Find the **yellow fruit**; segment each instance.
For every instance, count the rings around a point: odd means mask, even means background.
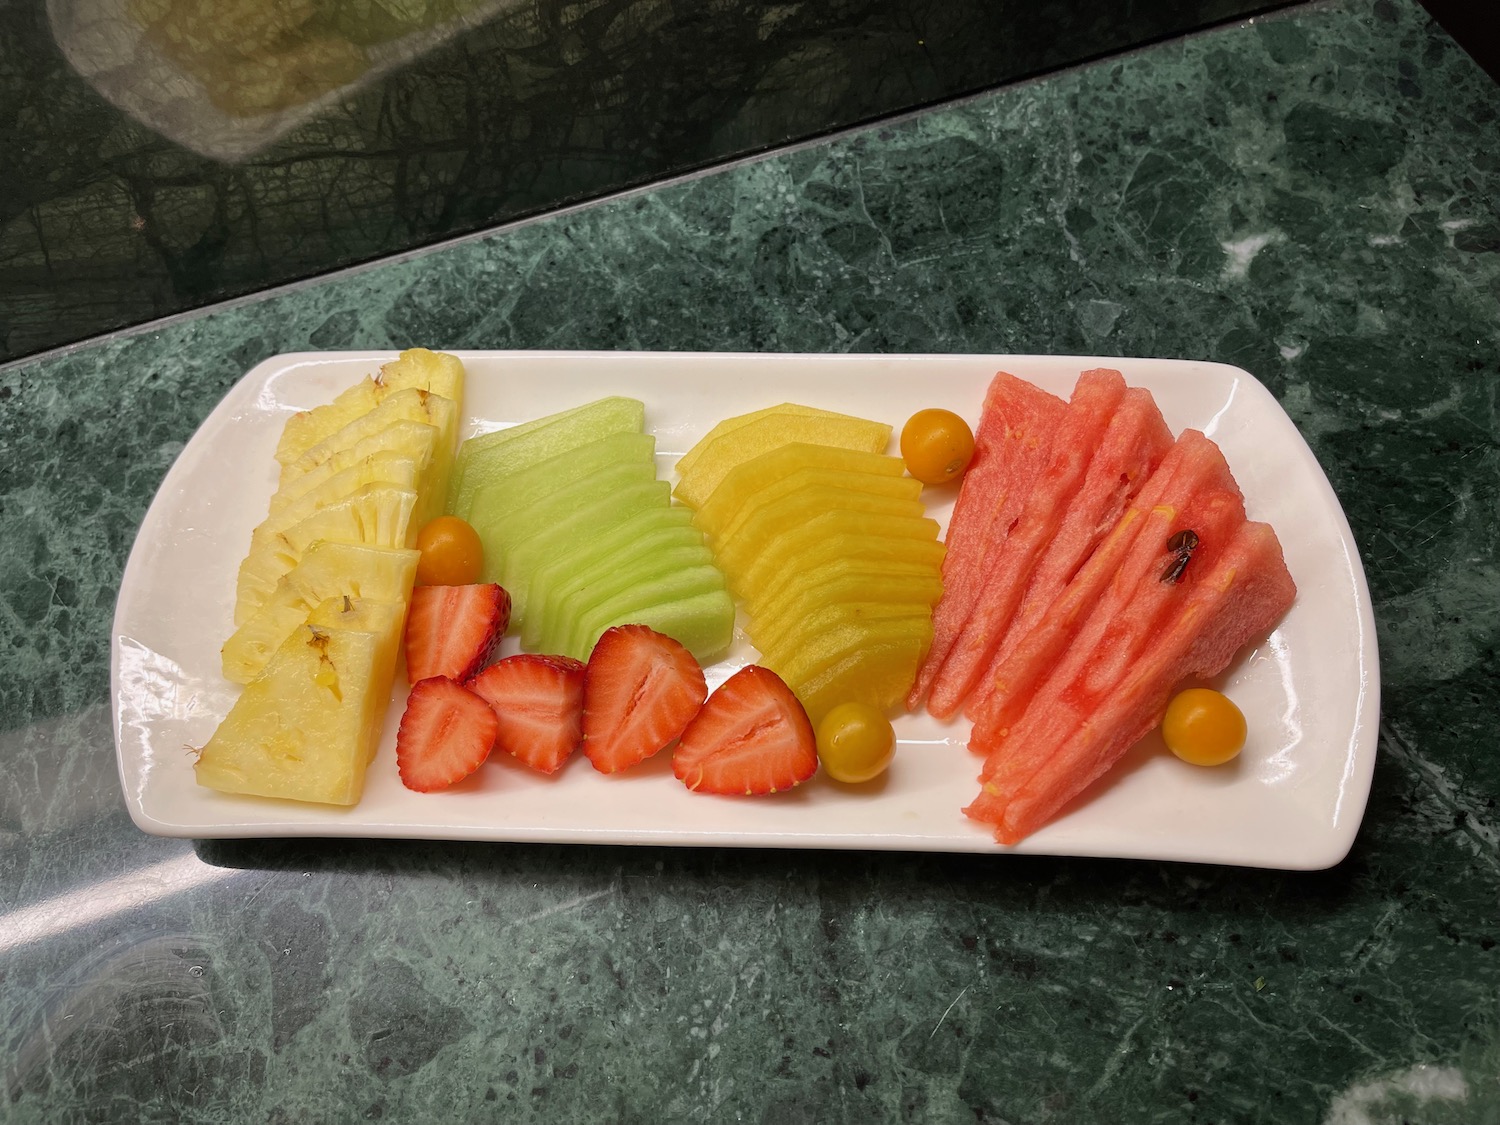
[[[722,481],[734,468],[787,443],[802,442],[881,454],[890,441],[891,427],[886,424],[840,415],[809,415],[783,414],[760,418],[723,434],[704,446],[686,473],[679,470],[679,482],[673,493],[683,503],[692,508],[701,507]]]
[[[722,423],[679,462],[677,498],[695,510],[694,523],[706,536],[733,592],[744,600],[748,637],[760,652],[760,663],[778,673],[800,697],[809,690],[819,708],[848,700],[883,708],[902,699],[932,638],[931,607],[941,593],[942,545],[937,521],[926,518],[919,481],[906,476],[902,461],[882,455],[890,436],[889,426],[836,415],[775,408]]]
[[[848,495],[854,503],[839,503],[834,506],[864,510],[886,510],[884,505],[870,506],[870,501],[877,498],[884,501],[906,501],[905,510],[910,514],[925,514],[921,501],[921,482],[906,476],[816,468],[800,468],[779,479],[769,479],[739,507],[738,511],[714,534],[713,542],[717,544],[733,543],[745,528],[758,520],[783,518],[779,515],[767,516],[767,510],[778,507],[792,495],[814,487],[829,494],[830,504],[834,494]]]
[[[718,423],[690,449],[679,458],[677,468],[679,475],[686,473],[696,461],[706,447],[723,435],[764,418],[786,415],[819,416],[841,416],[826,410],[789,403],[785,403],[729,418]]]
[[[694,515],[694,523],[713,541],[733,526],[741,511],[765,491],[802,470],[830,470],[854,474],[864,481],[873,476],[904,480],[905,469],[900,459],[877,454],[797,442],[789,442],[740,465],[730,471]]]
[[[748,518],[738,521],[736,529],[715,540],[713,546],[717,560],[730,580],[731,590],[740,593],[738,578],[749,573],[755,560],[769,550],[791,528],[795,528],[827,512],[840,511],[893,519],[923,519],[926,510],[919,499],[884,495],[813,483],[758,505]]]
[[[370,485],[345,499],[320,509],[298,523],[273,536],[240,564],[234,622],[240,626],[269,599],[281,578],[296,566],[306,549],[320,540],[388,547],[410,547],[417,531],[411,519],[418,496],[414,492],[384,485]]]
[[[857,784],[871,780],[885,772],[894,757],[896,742],[893,726],[881,710],[863,702],[851,701],[834,706],[817,724],[816,737],[819,758],[825,773],[835,781]]]
[[[413,550],[321,541],[310,544],[295,567],[283,576],[266,602],[235,631],[221,651],[224,676],[234,682],[248,683],[259,674],[282,644],[326,600],[347,596],[365,602],[396,604],[404,609],[409,600],[419,555]]]
[[[942,579],[931,566],[916,566],[903,573],[883,573],[874,569],[853,570],[829,581],[805,582],[785,598],[774,604],[761,616],[749,620],[745,632],[760,652],[774,651],[785,645],[789,637],[795,636],[812,617],[822,609],[853,604],[918,606],[930,610],[942,594]]]
[[[849,701],[860,702],[885,712],[904,700],[930,643],[919,638],[906,639],[868,642],[849,650],[827,667],[794,688],[812,722],[817,725],[834,707]]]
[[[270,512],[275,513],[338,474],[373,457],[388,453],[410,460],[424,473],[428,469],[436,446],[438,431],[434,426],[414,421],[398,421],[356,442],[350,447],[334,452],[329,458],[308,471],[294,476],[276,490],[270,501]]]
[[[1190,764],[1204,766],[1223,765],[1238,756],[1247,741],[1247,725],[1244,715],[1235,703],[1220,692],[1202,687],[1186,689],[1176,694],[1168,705],[1161,726],[1163,737],[1168,747],[1177,757]]]
[[[444,515],[429,522],[420,529],[415,545],[420,557],[417,573],[417,585],[469,585],[481,582],[483,566],[483,544],[472,526],[456,516]]]
[[[787,631],[778,646],[760,649],[762,663],[778,672],[789,685],[806,683],[834,659],[863,642],[868,643],[876,637],[924,638],[929,644],[932,631],[930,608],[918,602],[896,603],[850,602],[822,607]]]
[[[942,485],[958,479],[966,470],[975,452],[975,438],[967,422],[957,414],[940,408],[928,408],[917,412],[908,421],[902,431],[899,444],[902,457],[911,476],[925,484]]]
[[[277,461],[285,465],[295,462],[309,450],[357,419],[371,412],[390,396],[403,390],[416,389],[438,395],[456,403],[462,401],[465,369],[456,357],[419,348],[402,352],[398,359],[384,365],[376,377],[366,379],[343,392],[330,403],[293,415],[285,426],[275,454]]]
[[[291,503],[271,512],[253,532],[251,538],[251,552],[260,549],[275,535],[300,522],[320,509],[338,502],[371,485],[388,485],[417,493],[421,482],[421,473],[416,462],[389,452],[375,455],[327,478],[323,483],[307,491]]]
[[[778,578],[806,566],[802,557],[822,540],[838,536],[859,537],[885,544],[894,544],[906,540],[936,545],[940,527],[934,519],[873,515],[859,512],[831,511],[817,515],[787,529],[765,545],[749,566],[733,577],[744,597],[758,601],[763,590]],[[880,548],[871,546],[876,555],[852,554],[848,557],[878,557]]]
[[[319,605],[310,624],[299,626],[276,652],[262,674],[249,684],[200,754],[195,766],[198,783],[223,792],[347,806],[359,802],[367,767],[377,748],[391,692],[403,614],[399,606],[338,598]]]
[[[847,565],[870,565],[881,569],[913,566],[927,568],[930,573],[939,574],[946,547],[942,542],[925,539],[896,539],[875,535],[833,534],[815,541],[798,555],[795,568],[772,576],[762,587],[746,596],[744,604],[751,621],[762,618],[784,599],[792,596],[804,583],[811,584],[815,576],[830,573],[825,568]]]
[[[438,431],[431,459],[419,493],[421,500],[417,513],[419,525],[441,513],[456,446],[460,410],[454,401],[416,388],[409,388],[392,394],[373,410],[357,418],[309,449],[295,461],[283,466],[279,487],[286,488],[295,479],[315,469],[397,422],[418,422],[432,426]]]

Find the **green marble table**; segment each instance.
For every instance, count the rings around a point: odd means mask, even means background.
[[[266,295],[0,370],[0,1071],[0,1122],[459,1120],[649,1122],[1492,1122],[1500,1119],[1500,764],[1497,748],[1500,617],[1500,90],[1409,0],[1339,0],[1114,59],[912,118],[365,270]],[[1222,359],[1261,377],[1300,426],[1345,505],[1367,569],[1379,627],[1384,707],[1373,794],[1353,853],[1331,871],[1299,874],[1134,862],[999,857],[313,841],[192,843],[144,836],[127,819],[115,774],[108,691],[109,624],[122,566],[153,490],[197,424],[242,371],[272,353],[313,348],[386,348],[417,343],[440,347],[1085,353]]]

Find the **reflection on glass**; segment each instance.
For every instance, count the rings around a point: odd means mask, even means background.
[[[214,867],[205,863],[193,852],[188,853],[117,876],[80,886],[30,906],[0,913],[0,955],[43,940],[88,927],[200,886],[233,878],[243,872]]]
[[[400,67],[468,28],[492,17],[519,0],[47,0],[54,37],[72,66],[109,100],[158,133],[204,155],[227,161],[242,160],[361,85]]]
[[[200,82],[214,106],[236,116],[251,116],[294,108],[359,79],[371,66],[370,48],[455,21],[478,5],[472,0],[266,0],[128,0],[128,11],[157,49]]]

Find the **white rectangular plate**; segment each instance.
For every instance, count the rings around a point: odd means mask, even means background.
[[[1209,770],[1181,764],[1152,736],[1060,818],[1011,850],[960,811],[977,794],[977,760],[965,747],[968,725],[917,714],[898,717],[899,754],[886,777],[863,786],[842,786],[820,777],[788,794],[755,800],[692,794],[673,778],[665,755],[623,775],[601,776],[580,756],[551,778],[507,760],[493,762],[453,791],[421,796],[399,784],[393,744],[406,689],[398,683],[362,803],[348,810],[223,795],[195,785],[191,747],[203,745],[238,693],[219,673],[219,648],[230,632],[234,576],[253,527],[264,517],[276,477],[273,449],[289,414],[321,404],[392,357],[389,353],[325,353],[276,356],[250,371],[207,418],[168,473],[140,530],[125,571],[114,623],[112,677],[119,770],[132,817],[148,833],[199,838],[305,836],[993,852],[1150,858],[1294,869],[1329,867],[1347,854],[1364,811],[1373,767],[1379,686],[1375,633],[1365,578],[1344,514],[1308,446],[1269,392],[1245,371],[1218,364],[1164,360],[1002,356],[843,356],[613,353],[460,352],[469,372],[466,437],[612,394],[643,399],[662,475],[670,479],[675,459],[721,419],[786,400],[884,420],[896,427],[922,406],[947,406],[975,424],[989,378],[1003,368],[1066,398],[1081,370],[1107,365],[1154,394],[1171,429],[1200,428],[1219,443],[1246,496],[1249,514],[1276,527],[1300,595],[1270,638],[1242,655],[1221,681],[1249,718],[1250,742],[1234,765]],[[727,659],[707,669],[710,689],[755,655],[741,637]],[[930,513],[946,525],[953,490],[928,490]]]

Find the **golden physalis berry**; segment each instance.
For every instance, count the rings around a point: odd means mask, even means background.
[[[455,516],[445,515],[432,520],[423,527],[417,538],[416,547],[420,553],[415,580],[417,585],[468,585],[477,583],[481,580],[483,549],[478,533],[467,522]]]
[[[1169,704],[1162,723],[1162,735],[1169,749],[1182,760],[1194,765],[1215,766],[1229,762],[1239,754],[1245,743],[1247,735],[1246,720],[1238,707],[1220,692],[1205,688],[1191,688],[1178,693]]]
[[[826,773],[836,781],[855,783],[871,780],[886,770],[895,753],[895,734],[891,723],[881,711],[865,703],[848,702],[836,706],[828,712],[817,726],[816,737],[818,754]]]
[[[975,444],[972,430],[962,417],[946,409],[928,408],[919,411],[909,419],[901,433],[900,450],[908,472],[923,484],[940,485],[955,480],[963,474],[974,454]]]

